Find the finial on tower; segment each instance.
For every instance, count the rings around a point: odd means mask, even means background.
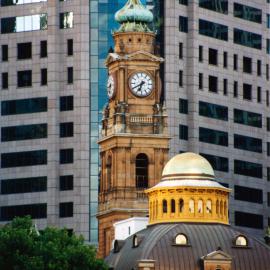
[[[153,16],[152,12],[147,9],[141,2],[140,0],[128,0],[124,7],[117,12],[116,12],[115,16],[115,20],[122,25],[120,27],[118,31],[119,32],[153,32],[149,29],[148,24],[153,22]]]

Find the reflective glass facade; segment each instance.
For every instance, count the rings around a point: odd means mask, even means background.
[[[117,0],[113,1],[105,0],[92,0],[90,3],[90,82],[90,242],[97,243],[97,233],[98,225],[96,217],[98,201],[98,190],[99,168],[99,151],[97,142],[99,135],[99,124],[101,121],[103,108],[108,99],[106,90],[107,72],[104,63],[110,48],[114,46],[112,35],[112,30],[116,30],[119,26],[114,19],[114,15],[119,9],[123,7],[127,0]],[[158,31],[162,22],[159,14],[161,1],[159,0],[152,1],[148,0],[141,0],[142,4],[147,4],[150,9],[153,9],[155,16],[155,27]]]

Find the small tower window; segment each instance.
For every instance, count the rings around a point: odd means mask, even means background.
[[[246,237],[242,235],[238,236],[237,236],[235,240],[235,246],[248,246],[248,242]]]
[[[107,188],[108,190],[111,189],[111,176],[112,162],[112,158],[113,157],[109,156],[106,163],[106,167],[107,181],[107,186],[108,184]]]
[[[134,249],[136,247],[138,247],[138,236],[136,235],[134,235],[133,240],[133,245]]]
[[[189,211],[190,213],[194,213],[195,208],[195,204],[193,199],[190,199],[189,204]]]
[[[186,235],[182,234],[178,234],[175,238],[175,244],[178,245],[187,245],[188,243],[188,241]]]
[[[206,207],[206,213],[207,213],[211,214],[212,212],[212,204],[211,200],[207,200]]]
[[[223,202],[221,200],[220,205],[220,214],[222,217],[223,213]]]
[[[171,213],[175,213],[175,201],[173,198],[171,201]]]
[[[217,199],[216,204],[216,213],[218,216],[219,212],[219,201]]]
[[[136,158],[136,187],[139,188],[147,188],[148,186],[148,159],[146,155],[142,153],[140,154],[138,154]]]
[[[162,204],[163,206],[163,213],[167,213],[167,201],[165,200],[164,199]]]

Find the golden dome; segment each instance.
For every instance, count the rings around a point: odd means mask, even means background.
[[[162,181],[166,180],[189,179],[214,179],[215,177],[213,169],[209,162],[203,157],[198,154],[187,152],[188,153],[179,154],[170,159],[163,169],[162,177]]]

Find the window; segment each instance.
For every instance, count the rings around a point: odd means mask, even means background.
[[[171,201],[171,213],[175,213],[175,201],[173,198]]]
[[[73,27],[73,12],[63,12],[65,13],[60,13],[60,29],[74,28]]]
[[[269,90],[266,90],[266,105],[268,108],[269,104]]]
[[[68,56],[72,56],[73,54],[73,39],[68,39],[67,42],[67,54]]]
[[[2,127],[1,130],[1,141],[4,142],[12,141],[27,140],[34,139],[47,138],[47,124],[33,124],[29,125],[23,125],[6,127]]]
[[[189,202],[189,213],[194,213],[195,211],[195,203],[193,199],[190,199]]]
[[[60,191],[73,190],[73,175],[63,175],[65,176],[60,176]]]
[[[22,205],[4,206],[0,208],[0,220],[3,221],[9,221],[13,219],[15,217],[22,217],[28,215],[30,215],[32,219],[36,219],[47,218],[47,205],[46,203],[43,203],[39,204],[34,204]]]
[[[73,110],[73,96],[64,96],[60,97],[60,111],[68,111]]]
[[[247,201],[248,202],[263,204],[263,191],[259,189],[252,188],[241,186],[235,185],[234,188],[234,192],[235,200]]]
[[[260,139],[246,136],[237,134],[234,134],[234,148],[253,152],[262,153],[262,140]]]
[[[238,70],[238,55],[236,54],[234,54],[234,69],[235,71]]]
[[[179,201],[179,212],[182,213],[183,213],[184,209],[184,201],[185,200],[181,199]]]
[[[199,115],[207,117],[225,121],[228,121],[228,108],[224,106],[219,105],[205,102],[201,101],[199,101]]]
[[[261,164],[244,161],[238,160],[234,160],[234,173],[236,174],[258,178],[262,178],[262,168],[263,168]]]
[[[73,217],[73,202],[64,202],[59,204],[59,216],[60,218]]]
[[[247,237],[241,236],[237,236],[235,240],[235,246],[248,246],[248,242],[246,238]]]
[[[252,85],[244,83],[243,86],[243,99],[250,100],[252,100]]]
[[[208,56],[209,54],[208,60],[209,58],[209,64],[214,65],[218,65],[218,50],[210,48],[209,47],[209,52]]]
[[[198,201],[198,209],[197,210],[199,214],[202,214],[203,212],[203,202],[200,198]]]
[[[1,33],[3,34],[21,32],[29,31],[42,30],[46,30],[47,28],[47,14],[36,14],[38,15],[34,15],[17,17],[2,18],[1,21]]]
[[[233,92],[234,90],[233,94],[236,99],[238,96],[238,82],[236,81],[234,81],[234,87]]]
[[[266,64],[266,79],[269,80],[269,64]]]
[[[47,85],[47,70],[48,69],[45,68],[41,69],[41,85]]]
[[[245,57],[244,55],[243,60],[243,72],[248,73],[250,73],[251,75],[252,71],[252,59],[248,57]]]
[[[20,1],[16,0],[18,1],[10,0],[1,0],[1,6],[4,6],[19,5],[33,3],[43,2],[47,2],[47,0],[18,0]]]
[[[266,119],[266,123],[267,131],[270,131],[270,117],[267,117]]]
[[[263,229],[263,216],[261,215],[237,211],[235,211],[235,225],[238,226],[253,228],[258,229]]]
[[[266,53],[269,54],[270,54],[270,39],[266,39]]]
[[[199,34],[214,38],[226,41],[228,40],[228,27],[224,25],[208,21],[200,19],[199,22]]]
[[[68,84],[72,84],[73,82],[73,67],[68,67],[67,70],[67,82]]]
[[[148,165],[149,163],[147,155],[143,154],[145,153],[141,153],[136,156],[136,187],[139,188],[147,188],[148,186]]]
[[[234,122],[237,123],[251,126],[261,128],[262,126],[262,115],[260,114],[247,111],[240,110],[236,109],[234,109]]]
[[[32,71],[30,70],[25,70],[23,71],[18,71],[17,74],[17,86],[20,87],[28,87],[32,86]]]
[[[234,28],[234,43],[237,44],[261,50],[262,46],[262,36],[258,34],[253,33],[246,31],[240,29]]]
[[[10,115],[22,114],[31,113],[46,112],[47,110],[47,97],[43,97],[39,98],[23,99],[18,100],[14,100],[2,101],[1,104],[1,116]]]
[[[203,90],[203,73],[199,73],[199,89],[202,90]]]
[[[200,127],[199,130],[199,141],[207,143],[219,145],[224,146],[228,146],[228,133],[226,132],[216,130],[205,128]]]
[[[208,199],[206,203],[206,213],[211,214],[212,214],[212,201]]]
[[[267,28],[270,28],[270,14],[266,14],[267,16],[267,23],[266,21]]]
[[[218,77],[213,76],[209,75],[209,90],[210,92],[214,92],[217,93],[218,91]]]
[[[180,32],[184,32],[187,33],[188,31],[188,18],[183,16],[179,16],[179,30]]]
[[[226,95],[227,95],[228,90],[228,86],[227,79],[223,79],[223,94]]]
[[[111,180],[112,176],[111,178],[112,174],[112,157],[111,155],[109,156],[108,157],[106,161],[106,174],[107,180],[106,178],[107,184],[107,190],[110,190],[112,185],[112,178]]]
[[[60,137],[72,137],[73,135],[73,122],[68,122],[64,123],[60,123]]]
[[[223,67],[226,68],[228,67],[228,59],[227,61],[228,57],[228,53],[227,52],[223,52]]]
[[[136,235],[133,236],[132,247],[135,248],[139,246],[138,236]]]
[[[188,140],[188,126],[184,125],[179,125],[179,139],[184,140]]]
[[[179,0],[179,4],[186,5],[188,5],[188,0]]]
[[[183,71],[181,70],[179,70],[179,87],[183,87]]]
[[[199,48],[199,62],[203,62],[203,46],[200,45]]]
[[[60,152],[60,164],[66,164],[73,163],[73,149],[61,149]]]
[[[168,201],[164,200],[163,199],[162,204],[163,213],[167,213],[167,202]]]
[[[3,74],[2,72],[2,89],[8,89],[9,85],[8,80],[8,72],[4,72]]]
[[[45,176],[43,177],[35,177],[25,178],[9,179],[5,179],[1,181],[1,194],[16,194],[23,193],[38,192],[42,192],[47,191],[47,177]]]
[[[4,62],[8,61],[8,45],[2,45],[2,61]]]
[[[188,243],[188,241],[186,235],[182,234],[178,234],[175,238],[175,244],[178,245],[187,245]]]
[[[270,142],[267,142],[267,156],[270,156]]]
[[[270,181],[270,167],[267,167],[267,181]]]
[[[179,59],[183,59],[183,43],[179,43]]]
[[[46,40],[42,40],[41,42],[40,40],[40,58],[46,58],[47,56],[47,42]]]
[[[228,0],[199,0],[199,6],[202,8],[208,9],[213,11],[225,14],[228,14]]]
[[[260,103],[261,103],[261,87],[257,87],[257,102]]]
[[[228,172],[229,170],[229,159],[224,157],[217,156],[201,153],[199,154],[201,155],[207,159],[213,168],[215,170],[224,172]]]
[[[186,99],[181,99],[180,97],[179,102],[179,113],[186,114],[188,114],[188,100]]]
[[[261,60],[257,60],[257,76],[261,76]]]
[[[270,207],[270,192],[267,192],[267,206]]]
[[[17,59],[20,60],[27,59],[31,59],[32,57],[32,43],[30,42],[26,42],[28,43],[18,43],[17,46]]]
[[[244,5],[238,3],[234,3],[234,17],[240,18],[246,20],[258,23],[261,23],[262,21],[262,10],[252,7]]]
[[[28,166],[43,165],[47,164],[47,150],[38,150],[34,151],[17,152],[9,153],[5,153],[1,154],[1,168],[6,168],[19,167]]]

